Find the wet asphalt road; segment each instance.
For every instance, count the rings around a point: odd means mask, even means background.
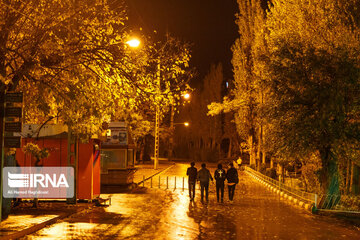
[[[252,239],[256,240],[265,239],[360,239],[360,230],[354,226],[336,219],[328,217],[313,215],[280,199],[279,196],[267,190],[244,172],[239,172],[240,183],[236,186],[234,203],[228,201],[226,188],[224,203],[216,203],[215,185],[210,185],[209,203],[205,204],[200,203],[200,192],[197,188],[197,195],[193,204],[189,201],[186,178],[184,178],[184,191],[182,176],[185,177],[187,165],[183,164],[178,164],[160,175],[160,190],[157,176],[153,180],[151,189],[150,181],[146,183],[145,188],[141,187],[133,193],[127,193],[103,195],[112,197],[112,205],[106,208],[99,207],[74,215],[25,238],[26,239],[173,239]],[[209,168],[212,174],[216,168]]]

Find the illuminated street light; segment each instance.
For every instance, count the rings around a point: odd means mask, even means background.
[[[183,125],[187,127],[189,126],[189,122],[183,122],[181,123],[173,123],[173,125]]]
[[[185,98],[186,100],[190,98],[190,94],[189,93],[185,93],[183,96],[184,100]]]
[[[136,48],[140,45],[140,41],[138,39],[134,38],[135,39],[132,39],[126,42],[126,44],[127,44],[131,47]]]

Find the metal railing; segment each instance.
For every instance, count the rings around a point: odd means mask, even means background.
[[[139,186],[151,188],[166,189],[171,189],[175,190],[177,189],[184,190],[188,190],[188,182],[187,177],[173,176],[154,176],[147,178],[146,179],[144,175],[142,181],[138,183]],[[197,189],[200,189],[200,185],[196,182]]]
[[[316,208],[318,202],[318,198],[317,194],[313,193],[306,192],[301,190],[290,187],[279,181],[271,178],[260,173],[260,172],[256,171],[249,167],[245,166],[245,171],[256,179],[261,180],[275,188],[293,197],[303,201],[310,204],[314,204]]]
[[[335,209],[337,205],[339,205],[341,202],[341,195],[340,195],[324,194],[326,195],[321,195],[319,199],[318,206],[316,206],[320,209]]]

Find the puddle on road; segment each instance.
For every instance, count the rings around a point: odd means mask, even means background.
[[[112,205],[106,208],[95,208],[90,211],[82,213],[46,228],[31,236],[27,239],[127,239],[135,240],[152,239],[180,240],[185,239],[250,239],[255,240],[276,239],[360,239],[360,234],[348,227],[340,225],[331,220],[327,221],[319,217],[304,213],[304,209],[298,209],[283,202],[277,195],[273,194],[244,174],[240,172],[240,182],[244,183],[236,187],[235,194],[235,202],[228,202],[226,194],[222,204],[216,202],[216,195],[214,186],[210,187],[209,204],[201,204],[199,200],[200,191],[197,191],[195,203],[189,202],[188,191],[179,189],[166,191],[155,189],[148,189],[145,194],[112,194]]]
[[[202,204],[199,202],[190,202],[187,191],[176,190],[174,193],[172,202],[170,203],[164,219],[161,222],[159,231],[169,237],[167,239],[223,239],[236,239],[236,226],[227,216],[223,214],[222,210],[225,210],[224,205],[219,204],[214,202],[214,199],[210,199],[209,204]]]

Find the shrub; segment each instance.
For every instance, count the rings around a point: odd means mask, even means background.
[[[266,164],[262,163],[260,165],[260,173],[265,174],[266,174]]]
[[[338,209],[354,211],[360,211],[360,196],[344,195],[341,196],[341,201],[338,207],[337,207]]]
[[[267,176],[273,179],[277,180],[277,176],[276,169],[274,168],[267,168],[265,173],[266,175]]]

